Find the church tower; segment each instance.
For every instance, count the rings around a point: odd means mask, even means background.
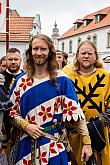
[[[57,27],[56,20],[54,26],[53,31],[51,37],[52,40],[54,44],[56,50],[57,48],[58,50],[58,39],[60,35],[59,34],[59,29]]]

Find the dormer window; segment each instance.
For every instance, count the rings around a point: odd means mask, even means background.
[[[91,19],[87,19],[83,20],[83,27],[85,27],[93,20]]]
[[[80,19],[77,19],[74,23],[74,30],[78,29],[83,23],[84,22]]]
[[[97,14],[96,16],[95,14],[95,19],[96,23],[98,23],[107,15],[105,14]]]
[[[78,22],[74,23],[74,30],[78,29],[82,24],[82,22]]]
[[[78,24],[76,22],[74,25],[74,29],[78,29]]]

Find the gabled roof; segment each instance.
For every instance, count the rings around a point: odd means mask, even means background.
[[[30,33],[31,29],[32,31],[33,22],[35,17],[20,17],[16,10],[11,10],[10,12],[9,27],[9,35],[10,33],[9,37],[10,39],[8,40],[13,41],[27,42],[29,41]],[[0,41],[6,41],[6,34],[4,33],[0,33]]]
[[[60,37],[59,39],[67,38],[68,37],[73,36],[86,32],[96,29],[102,28],[103,27],[110,26],[110,7],[106,7],[108,8],[105,8],[101,10],[95,12],[91,14],[85,16],[82,20],[82,21],[86,19],[91,19],[91,21],[88,25],[84,27],[83,24],[77,29],[72,28],[74,27],[71,28]],[[96,14],[97,15],[99,14],[104,14],[105,16],[100,22],[96,23],[95,18]],[[73,23],[75,23],[79,20],[81,21],[81,19],[77,19],[78,20]]]
[[[9,11],[10,15],[10,16],[14,17],[18,17],[19,15],[17,11],[17,10],[10,9]]]

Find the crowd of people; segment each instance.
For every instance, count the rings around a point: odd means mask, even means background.
[[[76,56],[72,63],[68,63],[68,54],[60,50],[55,50],[52,40],[47,36],[43,34],[39,34],[31,38],[28,48],[26,51],[26,57],[25,72],[21,68],[21,64],[22,60],[20,51],[16,48],[11,48],[7,50],[6,55],[0,61],[0,88],[3,92],[5,96],[4,100],[0,98],[3,106],[8,100],[7,111],[5,107],[0,108],[2,112],[0,131],[0,154],[5,153],[5,164],[14,165],[55,165],[53,164],[62,165],[83,165],[84,163],[88,164],[92,161],[94,161],[94,165],[110,165],[110,143],[109,138],[110,116],[110,75],[104,67],[99,58],[97,50],[95,46],[92,42],[87,40],[80,43],[77,49]],[[98,118],[98,124],[102,129],[105,142],[105,146],[99,151],[93,147],[93,142],[87,124],[91,122],[91,119],[97,121]],[[96,134],[93,135],[97,138]]]

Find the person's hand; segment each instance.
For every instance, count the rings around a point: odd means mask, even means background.
[[[44,128],[43,128],[40,126],[33,124],[28,124],[25,128],[25,130],[29,136],[30,136],[35,139],[39,138],[40,136],[44,136],[44,133],[42,132]]]
[[[88,161],[90,157],[92,154],[92,150],[91,145],[87,144],[85,144],[82,149],[81,161]]]

